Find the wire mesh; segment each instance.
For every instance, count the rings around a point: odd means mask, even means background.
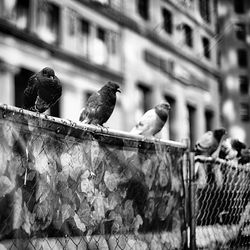
[[[166,143],[162,141],[132,137],[128,134],[112,132],[105,128],[84,127],[73,122],[54,118],[4,105],[0,105],[0,249],[140,249],[184,249],[185,237],[184,194],[182,176],[182,157],[185,150],[185,145],[175,142]]]
[[[195,156],[195,165],[196,179],[195,181],[196,187],[196,244],[198,249],[250,249],[250,198],[250,164],[242,165],[235,160],[231,161],[227,161],[219,159],[214,159],[201,156]]]

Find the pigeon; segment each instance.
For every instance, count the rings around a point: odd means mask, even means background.
[[[151,137],[160,132],[163,127],[167,121],[169,116],[170,105],[167,101],[166,103],[159,104],[157,105],[153,108],[149,110],[144,114],[136,125],[132,129],[130,132],[137,135],[142,135]]]
[[[228,138],[222,142],[221,149],[219,153],[219,158],[229,160],[231,160],[239,158],[241,155],[241,150],[247,147],[246,146],[244,143],[237,139]]]
[[[223,128],[219,128],[212,131],[208,131],[199,138],[196,143],[194,148],[195,154],[196,155],[213,156],[211,157],[216,158],[218,157],[221,146],[222,143],[226,134],[226,130]]]
[[[115,107],[116,101],[116,92],[120,92],[119,87],[120,89],[119,85],[113,82],[109,81],[108,83],[104,85],[101,89],[91,95],[87,101],[86,106],[86,107],[81,110],[81,112],[79,120],[84,123],[86,124],[90,124],[103,126],[103,125],[110,117]]]
[[[47,110],[58,101],[61,96],[62,92],[62,87],[59,80],[55,75],[55,73],[53,69],[48,67],[45,67],[39,72],[33,75],[29,78],[27,87],[24,91],[24,109],[27,109],[31,111],[35,111],[41,113],[45,112]]]
[[[250,148],[245,148],[241,150],[241,152],[240,156],[238,160],[238,163],[243,165],[249,163],[250,163]]]

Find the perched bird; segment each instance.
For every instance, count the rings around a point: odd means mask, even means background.
[[[223,128],[219,128],[212,131],[208,131],[200,137],[197,141],[194,148],[195,154],[198,155],[211,156],[215,158],[217,158],[221,147],[222,142],[224,139],[226,132],[227,131]]]
[[[114,109],[116,102],[116,92],[120,92],[118,84],[109,81],[108,83],[103,86],[100,90],[92,94],[87,101],[86,106],[86,107],[81,110],[81,112],[79,120],[84,123],[89,124],[100,125],[102,126],[110,117]]]
[[[219,153],[219,158],[229,160],[231,160],[239,158],[241,155],[241,150],[245,148],[246,148],[246,144],[237,139],[228,138],[222,142],[221,149]]]
[[[238,163],[243,165],[244,164],[250,163],[250,148],[245,148],[241,150],[241,154],[238,160]]]
[[[27,87],[24,91],[24,108],[33,111],[37,111],[41,113],[45,112],[48,109],[58,101],[61,96],[62,92],[62,87],[59,80],[55,75],[55,74],[54,70],[48,67],[45,67],[39,72],[33,75],[29,78]]]
[[[148,136],[153,136],[159,132],[160,132],[163,127],[167,121],[169,115],[170,105],[167,101],[166,103],[159,104],[154,107],[154,108],[147,111],[136,125],[131,131],[132,135],[133,134]]]

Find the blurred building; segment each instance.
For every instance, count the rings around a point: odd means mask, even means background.
[[[0,4],[0,75],[1,83],[0,102],[22,107],[22,94],[30,75],[46,66],[54,68],[63,85],[63,95],[60,102],[49,112],[53,115],[68,119],[77,120],[81,109],[90,94],[101,87],[106,81],[111,80],[118,82],[121,86],[122,94],[118,95],[118,102],[113,115],[108,122],[108,127],[129,131],[141,115],[150,108],[163,101],[168,100],[172,107],[168,124],[162,132],[162,137],[177,140],[190,137],[192,143],[206,130],[219,126],[220,122],[220,106],[219,81],[220,77],[217,63],[216,18],[214,1],[202,0],[92,0],[2,0]]]
[[[241,139],[250,145],[250,96],[249,82],[250,76],[250,62],[249,58],[250,52],[250,37],[249,20],[250,2],[246,0],[219,0],[218,3],[218,27],[219,29],[218,42],[220,49],[219,51],[221,68],[224,79],[222,97],[223,97],[222,110],[223,119],[226,127],[228,128],[229,134],[233,137]]]

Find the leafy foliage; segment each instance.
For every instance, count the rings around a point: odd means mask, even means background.
[[[0,239],[7,238],[12,230],[19,230],[24,232],[27,237],[76,235],[80,236],[115,234],[133,234],[137,236],[141,233],[160,233],[169,232],[171,236],[181,244],[181,229],[184,218],[182,213],[183,207],[183,194],[181,178],[181,159],[183,151],[177,148],[173,148],[171,154],[167,145],[154,144],[150,145],[144,143],[143,147],[135,147],[120,139],[114,138],[114,142],[104,134],[99,136],[81,131],[73,137],[70,133],[77,133],[70,127],[64,127],[54,130],[52,121],[35,127],[29,119],[24,123],[5,121],[1,120],[0,135],[0,157],[2,164],[0,171],[0,206],[7,202],[12,208],[13,213],[0,215]],[[154,249],[158,249],[160,242],[159,237],[152,241],[128,239],[131,245],[139,249],[147,249],[147,246],[152,245]],[[12,224],[12,228],[4,226],[7,222]],[[63,130],[64,134],[55,132]],[[11,216],[12,222],[8,221]]]

